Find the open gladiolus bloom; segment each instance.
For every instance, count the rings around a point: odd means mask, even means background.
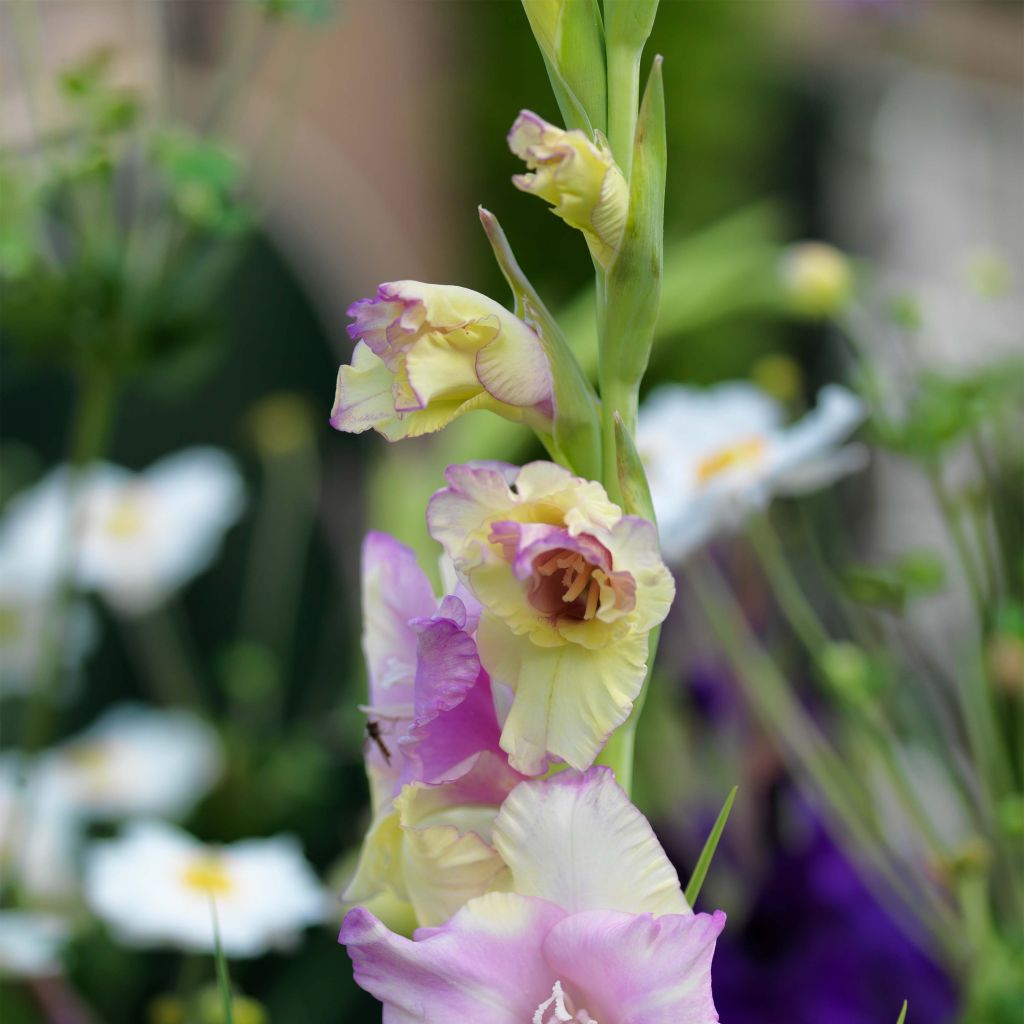
[[[494,679],[510,687],[515,695],[502,731],[501,746],[513,767],[527,775],[541,773],[552,756],[580,770],[590,766],[608,735],[626,719],[647,673],[648,633],[665,618],[674,593],[672,578],[660,558],[656,532],[649,521],[623,514],[598,483],[582,480],[560,466],[537,461],[522,468],[493,463],[449,467],[448,487],[435,494],[428,511],[430,533],[443,544],[459,575],[482,606],[477,637],[482,663]]]
[[[711,993],[710,972],[715,940],[726,922],[722,913],[695,915],[686,902],[673,869],[643,816],[632,806],[607,769],[595,768],[584,774],[566,772],[545,781],[523,782],[506,799],[493,826],[496,845],[509,869],[511,892],[493,893],[471,900],[442,927],[419,928],[412,940],[394,934],[364,909],[349,912],[339,938],[348,948],[359,984],[383,1001],[388,1024],[434,1024],[485,1019],[506,1024],[572,1022],[583,1024],[710,1024],[718,1020]]]

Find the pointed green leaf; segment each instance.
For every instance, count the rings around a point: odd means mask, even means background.
[[[904,1000],[900,1014],[896,1024],[904,1024],[906,1017],[908,1008],[908,1004],[906,1000]]]
[[[666,170],[666,149],[662,58],[656,57],[652,68],[636,128],[633,166],[630,182],[630,201],[628,218],[620,248],[608,271],[605,292],[604,328],[601,357],[602,388],[612,384],[616,393],[635,397],[647,366],[658,316],[663,262],[663,229]],[[633,425],[626,409],[618,409],[631,430]]]
[[[685,891],[685,898],[692,908],[695,904],[727,821],[739,787],[735,785],[730,792],[723,806],[701,853]]]
[[[654,517],[653,505],[644,467],[635,446],[634,439],[624,424],[621,415],[614,413],[615,425],[616,451],[619,485],[623,501],[623,510],[632,515],[638,515],[653,522]]]
[[[599,408],[597,396],[566,341],[557,322],[547,309],[517,262],[502,228],[493,214],[481,207],[479,211],[481,220],[497,261],[514,295],[516,315],[530,326],[538,334],[549,360],[554,390],[555,414],[553,441],[557,450],[565,456],[574,472],[591,479],[598,478],[601,462]]]

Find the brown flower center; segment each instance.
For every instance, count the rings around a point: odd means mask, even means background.
[[[562,547],[539,556],[533,563],[534,572],[530,583],[529,600],[534,607],[546,614],[568,617],[578,620],[591,620],[596,614],[600,600],[600,583],[607,577],[603,571],[586,560],[582,554]]]

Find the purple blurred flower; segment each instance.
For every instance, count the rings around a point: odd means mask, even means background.
[[[947,1024],[954,1019],[958,1000],[954,983],[893,920],[862,881],[810,811],[805,809],[808,831],[794,848],[779,851],[764,881],[746,926],[732,928],[720,943],[716,961],[715,993],[722,1019],[735,1024],[874,1024],[895,1019],[904,998],[913,1009],[913,1019],[934,1024]]]

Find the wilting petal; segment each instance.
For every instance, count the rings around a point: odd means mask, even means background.
[[[602,1024],[709,1024],[719,1021],[712,998],[711,965],[716,940],[725,925],[724,913],[690,915],[640,916],[602,911],[591,911],[568,916],[554,926],[544,942],[544,957],[567,991],[579,992],[591,1013],[598,1013]]]
[[[494,825],[494,844],[512,871],[515,892],[557,902],[570,913],[594,910],[681,915],[691,914],[676,874],[646,819],[628,799],[610,769],[594,767],[583,774],[564,772],[547,779],[525,782],[516,787],[503,804]]]
[[[552,904],[511,894],[493,893],[470,902],[443,927],[420,930],[415,942],[390,933],[375,917],[358,907],[348,913],[338,939],[347,946],[357,983],[385,1004],[385,1024],[453,1024],[485,1021],[489,1024],[528,1024],[537,1006],[550,994],[552,981],[540,949],[545,936],[565,912]]]

